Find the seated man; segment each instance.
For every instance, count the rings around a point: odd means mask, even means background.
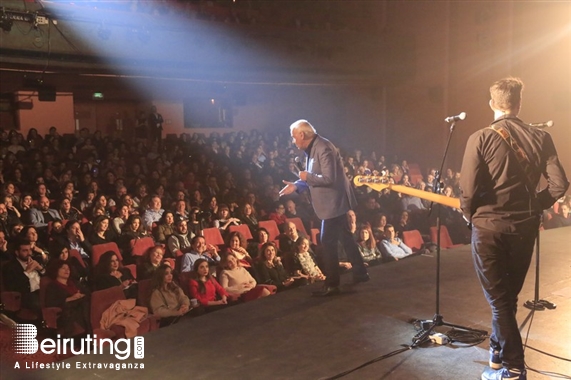
[[[287,218],[296,218],[296,217],[300,218],[303,224],[306,231],[309,232],[311,228],[311,217],[303,207],[298,208],[296,203],[290,199],[285,202],[286,211],[285,214]]]
[[[217,252],[216,247],[211,244],[206,244],[204,237],[200,236],[195,236],[191,241],[191,249],[184,254],[182,261],[182,267],[181,272],[183,273],[192,271],[195,261],[201,258],[207,260],[210,265],[216,265],[220,261],[220,257]]]
[[[3,266],[3,276],[4,288],[8,291],[19,292],[21,295],[22,307],[39,312],[41,311],[39,297],[40,277],[46,272],[40,263],[32,259],[32,250],[29,240],[17,240],[15,247],[15,256],[7,263]]]
[[[32,224],[37,228],[43,228],[47,227],[50,221],[59,220],[61,219],[57,210],[49,208],[50,202],[48,198],[42,195],[39,200],[39,207],[31,209],[30,214]]]
[[[164,213],[164,209],[161,208],[162,206],[161,198],[157,195],[153,195],[151,198],[148,209],[145,210],[143,217],[144,224],[144,228],[148,231],[152,231],[152,227],[153,223],[157,223],[161,218],[163,213]]]
[[[292,222],[286,222],[284,225],[284,233],[280,235],[279,239],[280,249],[284,267],[290,274],[294,267],[293,263],[293,259],[295,251],[294,247],[297,241],[301,238],[308,238],[302,232],[298,231],[294,223]],[[313,258],[315,258],[315,254],[310,246],[309,251]]]
[[[167,245],[170,257],[176,257],[176,251],[180,250],[180,251],[184,253],[188,252],[192,249],[190,240],[195,236],[193,232],[188,232],[188,221],[183,219],[177,219],[174,224],[175,224],[175,230],[173,234],[168,237],[167,241]]]
[[[381,252],[384,259],[393,259],[397,261],[410,255],[413,254],[412,249],[406,245],[404,243],[400,238],[396,237],[395,229],[393,225],[387,224],[384,229],[385,233],[385,237],[381,243]]]

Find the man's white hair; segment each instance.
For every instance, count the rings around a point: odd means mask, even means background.
[[[316,134],[316,130],[315,129],[307,120],[301,119],[291,124],[290,128],[290,132],[294,132],[292,131],[297,130],[300,132],[303,132],[306,138],[311,138]]]

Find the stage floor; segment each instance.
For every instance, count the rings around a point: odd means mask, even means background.
[[[353,287],[342,285],[343,295],[321,299],[311,298],[310,294],[318,285],[312,285],[181,322],[174,326],[145,335],[144,359],[127,361],[144,364],[144,369],[132,370],[74,369],[76,362],[104,363],[120,361],[108,355],[86,355],[69,359],[72,370],[40,370],[35,372],[3,371],[2,378],[18,378],[51,379],[169,379],[174,378],[211,379],[322,379],[331,377],[410,344],[416,332],[409,321],[413,319],[432,319],[436,309],[436,256],[419,256],[370,268],[371,281]],[[519,307],[518,318],[524,339],[528,333],[527,345],[553,355],[570,358],[571,322],[571,227],[541,232],[541,256],[540,297],[556,304],[556,310],[536,311],[532,318],[529,309]],[[445,346],[430,345],[410,350],[367,366],[348,375],[343,379],[478,379],[488,360],[488,340],[473,347],[452,344]],[[475,275],[468,246],[441,251],[440,313],[446,322],[489,331],[491,314]],[[529,348],[525,350],[527,365],[535,369],[571,375],[571,363],[548,356]],[[534,297],[535,255],[521,297],[520,304]],[[529,371],[527,379],[546,379],[550,377]],[[341,281],[349,282],[351,278],[346,275]]]

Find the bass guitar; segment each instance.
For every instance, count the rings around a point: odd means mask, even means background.
[[[385,189],[389,189],[394,191],[423,199],[450,207],[460,209],[460,201],[458,198],[454,198],[443,195],[425,191],[406,186],[391,184],[387,176],[355,176],[353,180],[355,186],[367,186],[379,192]]]

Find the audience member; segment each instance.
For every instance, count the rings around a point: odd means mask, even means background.
[[[45,295],[45,307],[58,307],[62,310],[57,319],[57,323],[58,329],[64,329],[63,337],[72,337],[76,331],[75,328],[76,324],[80,326],[82,332],[88,332],[91,330],[90,323],[89,299],[84,292],[83,293],[71,277],[72,271],[68,262],[59,259],[51,262],[47,269],[46,274],[52,281],[48,284]]]
[[[161,318],[160,323],[160,327],[168,326],[177,323],[180,318],[189,313],[192,309],[189,298],[185,295],[183,291],[173,280],[173,270],[168,264],[160,264],[154,272],[152,279],[152,291],[149,304],[153,314]]]
[[[258,286],[256,281],[246,269],[242,267],[241,263],[233,252],[228,252],[221,261],[221,265],[223,269],[220,275],[220,285],[225,289],[228,294],[239,296],[241,300],[245,302],[268,296],[272,293],[265,287]]]
[[[197,299],[200,304],[205,307],[205,311],[212,311],[228,306],[228,295],[224,288],[222,287],[210,273],[209,264],[208,260],[200,258],[194,262],[193,269],[193,274],[194,278],[190,279],[190,293],[192,297]]]
[[[385,227],[385,239],[381,243],[381,251],[385,259],[390,259],[399,260],[406,257],[411,255],[413,253],[411,248],[408,247],[400,238],[396,236],[395,230],[393,226],[388,223]]]
[[[107,251],[100,256],[99,261],[94,269],[94,280],[95,290],[101,290],[116,286],[121,286],[124,291],[127,298],[136,298],[137,294],[136,282],[130,270],[122,266],[116,254],[112,251]]]

